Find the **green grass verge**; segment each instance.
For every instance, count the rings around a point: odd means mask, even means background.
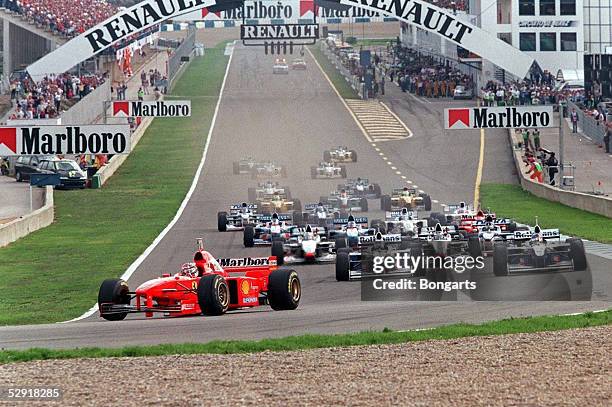
[[[187,344],[147,346],[133,346],[121,348],[87,348],[56,350],[38,348],[22,351],[0,351],[0,364],[36,360],[105,357],[130,357],[184,354],[221,354],[248,353],[268,351],[286,351],[330,347],[341,347],[362,345],[402,343],[436,339],[440,340],[476,336],[485,336],[558,330],[591,327],[612,324],[612,311],[567,316],[547,316],[509,319],[479,324],[455,324],[427,330],[397,332],[386,329],[381,332],[363,332],[351,334],[325,335],[306,335],[256,341],[217,341],[201,344]]]
[[[344,99],[360,99],[357,93],[345,79],[343,75],[339,71],[322,52],[318,45],[308,47],[317,61],[328,76],[337,90]]]
[[[206,49],[206,57],[194,59],[177,84],[172,94],[192,100],[192,116],[188,118],[167,118],[154,120],[137,146],[123,165],[102,189],[75,191],[56,191],[55,196],[55,222],[47,228],[38,231],[0,250],[0,325],[42,323],[66,320],[80,315],[96,301],[98,288],[102,280],[120,275],[145,249],[172,219],[191,184],[201,156],[214,111],[228,59],[223,53],[225,43],[214,49]]]
[[[578,209],[537,197],[525,191],[519,185],[495,184],[482,184],[481,189],[481,202],[482,206],[502,215],[527,224],[534,224],[537,215],[540,226],[550,228],[559,228],[562,233],[600,242],[612,243],[612,219],[596,214]]]

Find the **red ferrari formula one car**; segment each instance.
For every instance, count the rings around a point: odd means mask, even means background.
[[[204,250],[202,240],[198,238],[198,248],[194,256],[194,262],[183,264],[181,272],[174,275],[166,274],[142,284],[133,293],[129,289],[126,281],[119,279],[104,280],[100,288],[98,298],[100,317],[110,321],[122,320],[130,313],[145,313],[145,317],[152,317],[154,313],[163,313],[167,316],[181,316],[198,314],[211,315],[220,315],[231,309],[255,307],[261,305],[270,305],[273,310],[292,310],[298,307],[301,296],[301,285],[297,273],[290,269],[277,269],[275,256],[264,258],[216,259],[208,252]]]

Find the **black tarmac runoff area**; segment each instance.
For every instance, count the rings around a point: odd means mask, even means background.
[[[385,101],[415,134],[409,139],[371,144],[310,55],[306,53],[307,70],[290,70],[289,75],[273,74],[274,55],[265,55],[263,49],[236,45],[203,170],[197,182],[197,187],[179,220],[129,279],[131,289],[152,278],[179,271],[181,264],[190,261],[196,248],[196,238],[202,237],[206,249],[217,257],[270,256],[270,247],[243,248],[242,232],[217,232],[217,212],[247,200],[247,189],[257,182],[248,175],[233,175],[233,162],[247,156],[262,160],[272,160],[287,167],[287,178],[280,179],[303,204],[316,202],[336,188],[341,180],[313,180],[309,169],[323,159],[323,151],[343,144],[357,151],[359,161],[347,164],[348,178],[365,177],[380,184],[384,192],[407,185],[399,171],[435,199],[434,210],[441,211],[440,203],[472,202],[480,148],[480,131],[444,132],[442,122],[443,102],[423,102],[405,94],[400,97],[390,91]],[[332,264],[295,266],[302,283],[302,301],[295,311],[274,311],[266,306],[232,312],[216,317],[154,318],[146,321],[143,315],[130,315],[125,321],[107,322],[97,315],[73,323],[7,327],[0,328],[0,342],[3,348],[51,347],[60,348],[95,346],[111,347],[239,339],[255,339],[312,333],[339,333],[388,328],[399,330],[429,327],[460,322],[479,322],[515,316],[573,313],[610,307],[606,294],[594,295],[590,301],[472,301],[460,294],[457,301],[361,301],[360,282],[336,282]],[[487,132],[487,144],[483,178],[488,181],[506,182],[513,177],[507,140],[501,132]],[[593,279],[583,284],[592,284],[599,293],[610,293],[612,261],[588,255]],[[384,218],[378,200],[370,200],[369,219]],[[493,283],[502,293],[505,283]],[[520,285],[530,286],[529,281],[520,281]]]

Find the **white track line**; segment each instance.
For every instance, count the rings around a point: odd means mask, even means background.
[[[233,51],[230,55],[227,65],[218,99],[209,130],[207,139],[201,160],[190,188],[182,202],[174,217],[171,221],[145,250],[126,270],[120,278],[127,281],[135,271],[157,246],[161,241],[179,220],[196,188],[206,160],[208,148],[211,140],[217,117],[227,78],[233,55]],[[96,303],[89,310],[79,317],[66,321],[58,322],[63,323],[75,322],[87,318],[95,313],[98,309],[98,304]]]

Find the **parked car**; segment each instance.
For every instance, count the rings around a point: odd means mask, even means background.
[[[459,85],[455,87],[453,98],[456,99],[472,99],[473,97],[473,93],[471,89],[467,89],[464,85]]]
[[[17,182],[28,181],[32,173],[37,173],[38,165],[43,160],[52,159],[55,157],[51,155],[47,156],[19,156],[15,163],[15,177]]]
[[[37,173],[46,174],[60,174],[60,184],[57,188],[85,188],[87,181],[87,173],[81,169],[75,161],[67,159],[60,159],[54,158],[40,161],[37,168]]]

